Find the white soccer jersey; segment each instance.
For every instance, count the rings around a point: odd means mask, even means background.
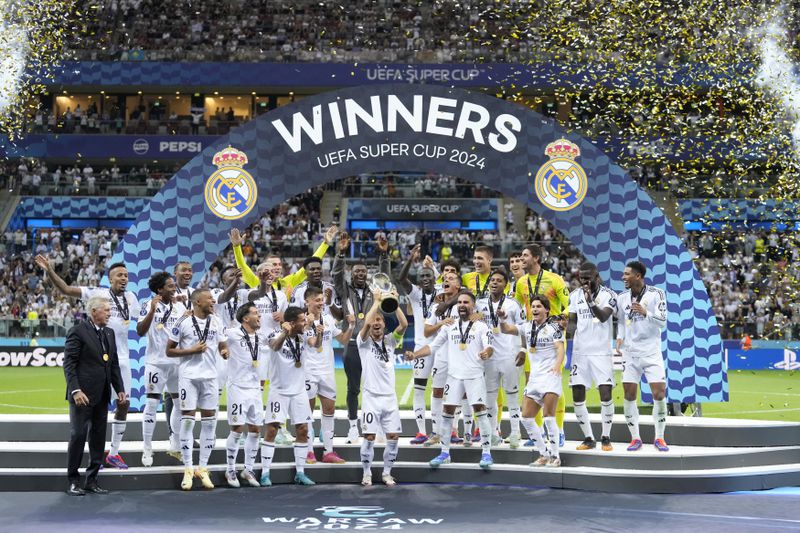
[[[308,286],[308,279],[296,286],[292,292],[288,305],[296,307],[304,308],[306,307],[305,300],[305,293]],[[334,287],[330,282],[322,281],[323,299],[324,297],[326,303],[324,305],[323,312],[330,315],[330,307],[327,302],[327,298],[324,296],[327,289],[332,290],[332,302],[336,303],[338,301],[338,297]]]
[[[425,337],[424,332],[424,328],[427,319],[431,317],[436,306],[433,300],[436,294],[435,290],[432,294],[425,294],[420,287],[412,284],[412,288],[408,295],[409,300],[411,304],[414,321],[414,329],[415,349],[420,348],[432,340],[433,336],[429,337]]]
[[[306,359],[303,364],[305,369],[305,373],[311,375],[327,374],[334,372],[334,360],[333,341],[334,337],[341,335],[342,331],[337,325],[332,316],[324,314],[322,316],[324,326],[322,343],[319,352],[317,348],[311,346],[307,346]],[[319,324],[319,320],[313,323],[309,322],[310,327],[306,332],[306,339],[317,336],[315,327]]]
[[[550,372],[557,362],[556,343],[561,343],[563,346],[564,336],[563,330],[556,323],[547,321],[542,325],[535,325],[534,321],[524,323],[521,330],[524,335],[528,346],[528,357],[530,362],[531,372],[531,380],[536,376],[540,376]]]
[[[219,343],[227,340],[221,321],[218,317],[212,314],[205,319],[199,319],[193,315],[186,316],[177,322],[170,332],[169,339],[177,343],[178,349],[186,349],[200,342],[201,336],[205,334],[207,322],[210,322],[206,339],[206,348],[204,352],[190,356],[178,357],[179,365],[178,371],[180,379],[215,379],[217,375],[217,359],[221,357],[219,353]]]
[[[159,301],[149,329],[146,335],[145,363],[159,365],[173,365],[178,363],[178,359],[166,357],[166,347],[170,332],[184,315],[186,310],[182,303],[178,302],[167,304]],[[152,300],[146,300],[141,305],[139,316],[141,321],[148,315]]]
[[[269,348],[269,344],[282,333],[280,328],[271,332],[267,338],[268,345],[267,350],[269,357],[269,370],[270,390],[283,395],[293,395],[305,392],[305,373],[302,366],[307,362],[308,348],[304,335],[290,336],[284,342],[280,350],[276,351]],[[296,366],[297,358],[295,354],[299,354],[300,367]]]
[[[384,396],[396,396],[395,381],[395,349],[402,341],[402,337],[398,338],[392,333],[384,336],[381,341],[375,341],[368,332],[366,339],[362,341],[361,334],[357,335],[357,346],[362,365],[363,385],[364,391],[373,395]]]
[[[451,317],[457,320],[459,316],[458,313],[457,306],[453,305],[441,318],[436,315],[436,312],[439,304],[434,304],[429,317],[425,320],[425,324],[430,325],[434,325],[446,318]],[[431,347],[432,354],[436,357],[446,357],[447,352],[446,348],[435,350]],[[433,336],[427,337],[424,343],[428,345],[432,343],[436,337],[436,333]],[[437,332],[438,334],[444,327]]]
[[[257,332],[252,335],[248,335],[242,326],[232,326],[225,331],[228,339],[229,356],[227,370],[227,383],[243,389],[257,389],[261,386],[258,365],[266,364],[264,355],[266,351],[266,338]],[[250,347],[254,350],[256,355],[255,366]],[[246,336],[249,340],[249,346],[247,341]]]
[[[107,326],[114,331],[118,357],[122,361],[128,361],[130,357],[128,334],[130,327],[130,321],[136,321],[140,313],[140,305],[132,291],[124,291],[124,298],[117,297],[115,302],[111,289],[103,287],[80,287],[82,300],[86,303],[91,297],[100,297],[105,298],[109,301],[111,312]]]
[[[570,314],[574,313],[577,317],[577,323],[573,341],[573,354],[582,355],[611,355],[612,351],[613,329],[613,316],[617,314],[617,296],[613,291],[601,285],[594,299],[599,309],[612,308],[612,314],[604,324],[593,315],[586,301],[583,288],[574,289],[570,294],[568,308]]]
[[[500,330],[500,321],[519,326],[524,323],[521,306],[512,298],[503,295],[498,302],[491,302],[489,297],[478,300],[475,310],[483,315],[483,321],[492,332],[492,347],[495,349],[491,359],[498,360],[513,359],[521,348],[518,335],[503,334]],[[495,315],[500,306],[506,312],[506,320],[501,320]]]
[[[666,328],[667,316],[667,304],[664,291],[653,286],[645,286],[643,294],[639,303],[648,311],[646,316],[631,312],[632,295],[630,290],[623,291],[618,298],[618,332],[617,337],[624,339],[622,351],[624,355],[637,356],[644,356],[656,354],[661,354],[661,331]]]
[[[273,318],[273,313],[278,312],[283,313],[289,306],[287,297],[283,292],[270,287],[265,296],[258,299],[253,302],[257,307],[261,318],[260,321],[261,326],[259,332],[265,338],[274,330],[280,328],[280,323]],[[243,290],[243,303],[247,301],[249,290]]]
[[[484,361],[480,358],[479,353],[492,344],[492,335],[488,327],[481,321],[473,322],[463,321],[459,319],[452,325],[441,328],[430,346],[432,351],[446,350],[448,362],[448,375],[457,379],[467,379],[482,378],[484,374]]]
[[[225,303],[218,303],[219,298],[225,290],[215,288],[210,291],[215,302],[214,309],[214,314],[218,316],[221,320],[225,329],[239,325],[235,317],[237,311],[240,306],[247,302],[247,289],[239,289],[235,292],[233,297]]]
[[[176,297],[181,297],[181,301],[185,297],[185,302],[183,302],[187,309],[192,309],[191,296],[195,289],[194,289],[189,286],[184,289],[176,286]]]

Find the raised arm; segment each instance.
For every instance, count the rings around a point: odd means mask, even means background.
[[[40,254],[35,257],[35,261],[38,266],[44,270],[50,280],[58,291],[65,295],[77,298],[81,298],[81,291],[80,287],[69,286],[54,270],[47,257]]]
[[[404,264],[396,280],[397,285],[403,290],[405,294],[410,294],[412,288],[412,284],[408,277],[410,270],[412,264],[419,260],[421,245],[417,244],[412,249],[409,257]]]
[[[337,245],[337,252],[333,264],[331,274],[334,286],[344,306],[349,299],[349,296],[345,279],[345,258],[346,252],[349,248],[350,239],[347,233],[341,231]]]
[[[371,289],[373,298],[373,302],[363,322],[362,327],[359,333],[359,337],[361,341],[365,341],[367,338],[369,329],[378,312],[380,312],[379,308],[381,299],[381,292],[376,289]]]
[[[151,326],[156,310],[161,299],[160,295],[155,295],[151,301],[147,314],[136,323],[136,332],[141,337],[147,334]]]
[[[326,254],[338,231],[337,225],[331,225],[326,231],[323,237],[323,241],[317,248],[312,255],[315,257],[322,259]],[[301,268],[296,272],[280,278],[281,286],[284,287],[295,287],[302,283],[307,278],[305,268]]]
[[[395,312],[395,314],[398,320],[398,325],[393,332],[397,335],[402,336],[405,332],[408,326],[408,322],[407,318],[402,310],[401,306],[398,306]],[[396,291],[392,291],[392,292],[396,298],[398,296]]]

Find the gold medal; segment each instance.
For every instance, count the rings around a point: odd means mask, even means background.
[[[596,324],[600,322],[600,320],[596,317],[595,316],[592,320],[593,323]]]
[[[160,330],[164,329],[164,324],[162,323],[158,323],[156,327],[159,331]]]
[[[364,313],[362,312],[360,313],[358,313],[358,319],[363,320],[365,317]]]
[[[499,327],[493,327],[492,329],[492,333],[495,334],[499,334],[500,332],[500,331]]]
[[[300,361],[295,361],[294,366],[297,368],[301,368],[301,366],[302,366]]]
[[[258,360],[253,360],[252,362],[252,366],[255,368],[256,368],[260,365],[259,364]]]
[[[631,319],[626,319],[626,325],[631,325]]]
[[[109,355],[106,353],[105,352],[102,356],[103,361],[109,361]]]
[[[321,345],[316,348],[317,353],[322,353],[323,351],[323,347]]]
[[[124,323],[127,327],[129,325],[130,321],[131,320],[125,320]]]
[[[460,342],[459,347],[462,351],[466,350],[467,346],[466,343],[461,343]]]
[[[532,354],[536,352],[536,348],[534,347],[535,348],[530,348],[529,352]]]

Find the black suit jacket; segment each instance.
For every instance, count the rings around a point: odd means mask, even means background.
[[[92,406],[100,402],[107,402],[108,385],[113,387],[115,391],[125,391],[120,370],[114,333],[111,329],[106,327],[102,328],[102,333],[105,337],[108,350],[104,350],[93,324],[87,320],[72,327],[67,334],[64,355],[63,368],[67,384],[66,398],[70,403],[74,403],[72,392],[79,389],[87,395]],[[103,356],[107,352],[110,360],[104,361]]]

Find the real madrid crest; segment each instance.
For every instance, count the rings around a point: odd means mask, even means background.
[[[535,190],[540,201],[548,208],[558,211],[565,211],[575,208],[582,202],[586,195],[588,187],[586,172],[575,160],[580,154],[579,146],[563,138],[549,144],[544,153],[551,159],[541,166],[535,177]]]
[[[248,163],[247,155],[233,147],[229,146],[213,156],[213,164],[219,168],[208,179],[205,186],[205,201],[210,210],[217,216],[224,219],[231,220],[242,218],[255,206],[257,195],[257,189],[255,181],[251,175],[242,168]]]

